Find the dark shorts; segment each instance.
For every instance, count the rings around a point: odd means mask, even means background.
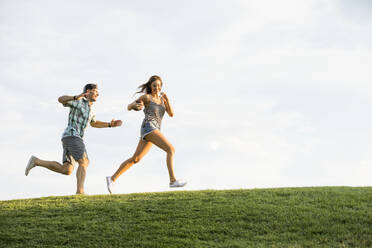
[[[88,158],[84,142],[82,141],[84,140],[79,137],[71,136],[66,137],[62,138],[63,152],[63,163],[68,162],[72,164],[73,164],[77,161],[85,157]]]

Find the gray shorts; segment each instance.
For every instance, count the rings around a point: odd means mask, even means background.
[[[161,129],[157,127],[156,123],[152,122],[153,121],[147,122],[144,121],[142,124],[140,132],[140,138],[143,140],[145,140],[145,136],[150,133],[157,129],[159,129],[159,130]]]
[[[84,142],[82,141],[84,140],[79,137],[73,136],[70,136],[62,138],[63,152],[63,163],[68,162],[72,164],[73,164],[77,161],[85,157],[88,158]]]

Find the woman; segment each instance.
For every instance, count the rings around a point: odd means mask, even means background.
[[[167,153],[167,164],[170,180],[170,187],[182,187],[186,185],[186,182],[176,180],[173,169],[173,163],[174,149],[172,145],[160,131],[161,126],[161,122],[165,112],[167,112],[170,117],[173,117],[173,110],[166,94],[161,92],[162,84],[162,79],[158,76],[155,75],[150,77],[147,83],[139,86],[140,91],[136,93],[145,93],[135,101],[128,105],[127,109],[139,111],[144,107],[145,118],[142,123],[141,130],[141,137],[136,150],[133,156],[127,160],[123,162],[113,176],[106,177],[107,187],[109,192],[112,193],[112,186],[119,176],[127,170],[134,164],[139,162],[147,153],[153,144],[154,144],[163,150]]]

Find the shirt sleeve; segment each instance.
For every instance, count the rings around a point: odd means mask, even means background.
[[[96,118],[95,114],[93,115],[92,116],[90,122],[91,123],[95,123],[96,122]]]

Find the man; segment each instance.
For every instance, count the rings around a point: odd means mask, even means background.
[[[113,120],[110,122],[102,122],[95,119],[95,114],[92,108],[93,103],[94,103],[99,95],[97,85],[95,84],[87,84],[84,89],[82,94],[74,96],[62,96],[58,98],[58,101],[66,107],[70,108],[68,120],[68,125],[62,136],[63,154],[63,165],[54,161],[47,161],[39,159],[35,156],[31,156],[25,170],[25,175],[27,176],[32,168],[37,166],[44,167],[55,172],[67,175],[70,175],[73,171],[75,162],[78,162],[79,166],[76,174],[77,180],[77,189],[76,194],[84,194],[84,183],[86,175],[86,171],[89,161],[85,146],[83,139],[85,129],[89,123],[92,127],[98,128],[113,127],[121,126],[122,122],[121,120]]]

